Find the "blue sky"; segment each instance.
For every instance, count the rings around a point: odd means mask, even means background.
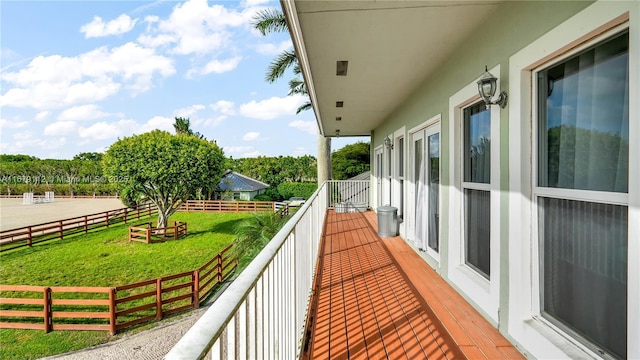
[[[266,7],[280,7],[277,1],[252,0],[208,2],[204,0],[190,0],[185,2],[169,1],[142,2],[129,1],[0,1],[0,153],[33,155],[42,158],[69,159],[82,152],[104,152],[116,139],[156,129],[171,131],[175,116],[189,117],[194,130],[217,142],[229,157],[316,155],[317,126],[312,110],[295,115],[295,109],[306,100],[299,96],[287,96],[289,74],[273,85],[264,81],[265,71],[271,60],[283,50],[292,47],[288,34],[272,34],[266,37],[253,30],[250,23],[255,12]],[[333,139],[332,150],[357,141],[368,141],[368,137]]]

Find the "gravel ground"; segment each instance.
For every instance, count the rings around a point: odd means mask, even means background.
[[[119,199],[79,199],[55,198],[53,202],[27,205],[22,205],[22,199],[16,199],[0,198],[0,230],[7,230],[32,225],[40,224],[58,220],[61,220],[123,208],[124,206]]]
[[[43,358],[44,359],[69,360],[120,360],[124,359],[131,360],[149,360],[162,359],[179,340],[207,309],[207,306],[190,312],[187,316],[172,322],[160,325],[152,329],[135,334],[125,336],[122,338],[112,342],[81,350],[64,354]]]

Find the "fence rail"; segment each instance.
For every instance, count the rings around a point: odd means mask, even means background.
[[[119,199],[119,196],[115,195],[60,195],[55,194],[55,198],[58,199],[62,198],[69,199]],[[8,195],[6,194],[0,195],[0,198],[15,199],[23,199],[23,193],[16,195]]]
[[[125,223],[133,219],[138,220],[142,217],[150,216],[157,213],[157,208],[151,204],[130,208],[124,208],[62,220],[0,231],[0,253],[18,248],[30,246],[38,243],[55,239],[62,239],[68,236],[119,223]],[[196,200],[188,200],[178,211],[229,212],[246,212],[269,211],[279,212],[282,217],[289,214],[288,206],[273,202],[269,202]]]
[[[67,219],[2,231],[0,233],[0,253],[22,247],[31,246],[38,243],[55,239],[59,239],[82,232],[86,233],[90,230],[106,227],[111,225],[139,219],[156,213],[157,209],[151,203],[133,208],[124,208],[88,215]]]
[[[153,227],[153,223],[149,222],[132,226],[129,227],[129,241],[136,241],[148,244],[155,242],[163,242],[169,240],[177,240],[187,235],[187,223],[174,221],[172,226],[161,228]]]
[[[205,264],[196,270],[116,287],[58,287],[15,285],[0,285],[0,328],[19,329],[35,329],[47,332],[58,330],[79,330],[110,331],[111,335],[123,329],[154,320],[159,320],[168,315],[198,307],[216,288],[232,274],[237,267],[238,259],[233,250],[232,243]]]
[[[234,201],[212,200],[187,200],[182,206],[180,210],[189,212],[194,211],[200,211],[231,212],[245,212],[268,211],[276,211],[276,206],[274,202],[266,201]]]

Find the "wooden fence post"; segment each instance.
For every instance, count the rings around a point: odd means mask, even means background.
[[[105,223],[106,223],[106,227],[109,227],[109,213],[107,210],[106,214],[106,218]]]
[[[217,256],[217,272],[218,282],[221,283],[223,279],[222,274],[222,255],[219,253]]]
[[[59,222],[59,237],[62,241],[64,235],[63,234],[63,227],[62,223],[63,223],[61,219]]]
[[[151,231],[150,224],[149,226],[146,230],[146,244],[149,244],[151,241]]]
[[[88,220],[86,214],[84,217],[84,230],[86,234],[88,231]]]
[[[138,205],[137,207],[136,205],[137,219],[140,219],[140,206]]]
[[[30,225],[28,228],[28,236],[27,243],[30,248],[32,245],[32,228]]]
[[[109,293],[109,298],[110,306],[109,304],[110,318],[110,331],[111,335],[115,335],[116,331],[117,318],[116,317],[116,288],[111,288],[111,290]]]
[[[199,272],[198,270],[194,270],[192,277],[192,292],[193,296],[192,301],[193,308],[196,309],[199,307]]]
[[[52,329],[52,315],[51,302],[52,304],[51,297],[51,287],[45,287],[43,292],[44,308],[44,321],[45,333],[49,333]]]
[[[176,221],[174,221],[174,240],[177,240],[178,238],[178,225]]]
[[[156,281],[156,308],[157,306],[156,319],[161,321],[162,317],[162,287],[161,289],[162,283],[162,278],[158,278]]]
[[[125,208],[124,213],[124,223],[128,222],[127,221],[127,218],[128,208]]]

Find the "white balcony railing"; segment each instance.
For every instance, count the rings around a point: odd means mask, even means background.
[[[323,225],[330,198],[326,182],[314,194],[276,235],[260,253],[220,296],[194,325],[165,356],[166,360],[187,359],[202,359],[209,356],[214,359],[294,359],[299,357],[306,317]]]
[[[370,180],[331,180],[327,182],[328,204],[328,208],[335,208],[336,210],[349,208],[350,209],[365,210],[370,207],[369,198],[370,194],[369,190],[370,184]]]

